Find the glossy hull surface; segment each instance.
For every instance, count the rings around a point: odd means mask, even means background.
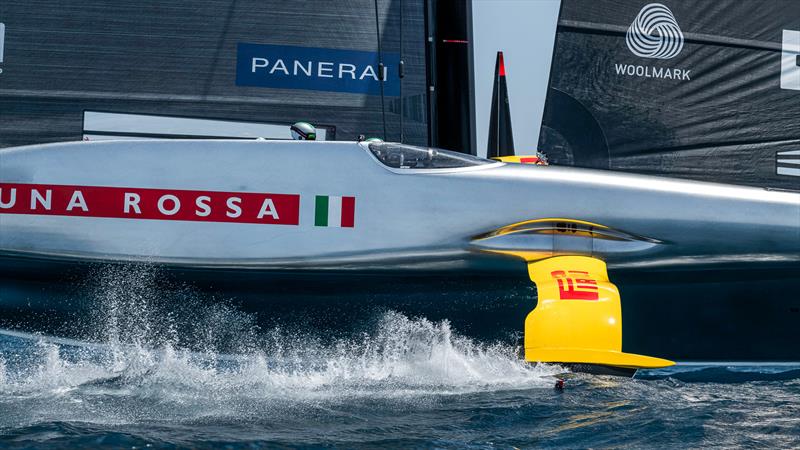
[[[580,169],[496,163],[452,169],[393,169],[382,164],[362,143],[205,141],[134,141],[57,144],[0,150],[2,195],[0,249],[3,254],[66,260],[139,261],[184,267],[277,270],[384,270],[455,271],[506,268],[493,254],[498,250],[527,250],[549,255],[586,253],[606,260],[611,267],[675,267],[752,262],[797,264],[800,260],[800,193],[786,192]],[[641,245],[619,245],[618,240],[555,232],[548,241],[517,234],[493,239],[490,244],[480,238],[512,223],[555,218],[582,221],[637,236]],[[319,224],[320,196],[333,202],[324,224]],[[341,220],[345,201],[352,202],[348,225],[328,224],[326,220]]]

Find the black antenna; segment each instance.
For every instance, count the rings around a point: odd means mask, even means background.
[[[386,139],[387,134],[387,130],[385,108],[385,96],[384,92],[385,70],[382,58],[382,53],[379,18],[378,7],[378,0],[374,0],[375,9],[376,31],[379,63],[378,67],[379,71],[379,77],[381,101],[381,105],[383,129],[383,139]]]

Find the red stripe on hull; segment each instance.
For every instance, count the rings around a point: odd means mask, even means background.
[[[299,211],[300,195],[294,194],[255,193],[113,187],[0,183],[0,214],[20,214],[158,220],[294,225],[299,225]],[[46,209],[38,198],[32,209],[32,198],[33,189],[44,198],[50,190],[50,208]],[[12,189],[16,190],[16,202],[9,207]],[[133,202],[138,208],[132,207]]]

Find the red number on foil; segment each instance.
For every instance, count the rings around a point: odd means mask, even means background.
[[[558,282],[560,300],[585,300],[594,301],[599,300],[599,293],[596,280],[592,279],[586,271],[552,271],[551,276]]]

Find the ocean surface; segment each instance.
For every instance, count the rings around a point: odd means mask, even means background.
[[[516,347],[507,343],[477,342],[458,333],[447,320],[435,321],[385,310],[359,334],[337,337],[258,326],[252,315],[226,304],[191,303],[176,315],[154,307],[148,299],[112,281],[103,292],[104,302],[86,328],[94,331],[79,341],[7,330],[0,331],[0,447],[31,448],[145,448],[149,447],[238,448],[293,447],[513,448],[540,447],[597,448],[800,447],[800,366],[681,365],[667,370],[641,372],[633,379],[571,374],[556,365],[529,365],[518,360]],[[558,378],[565,379],[564,390],[554,388]]]

